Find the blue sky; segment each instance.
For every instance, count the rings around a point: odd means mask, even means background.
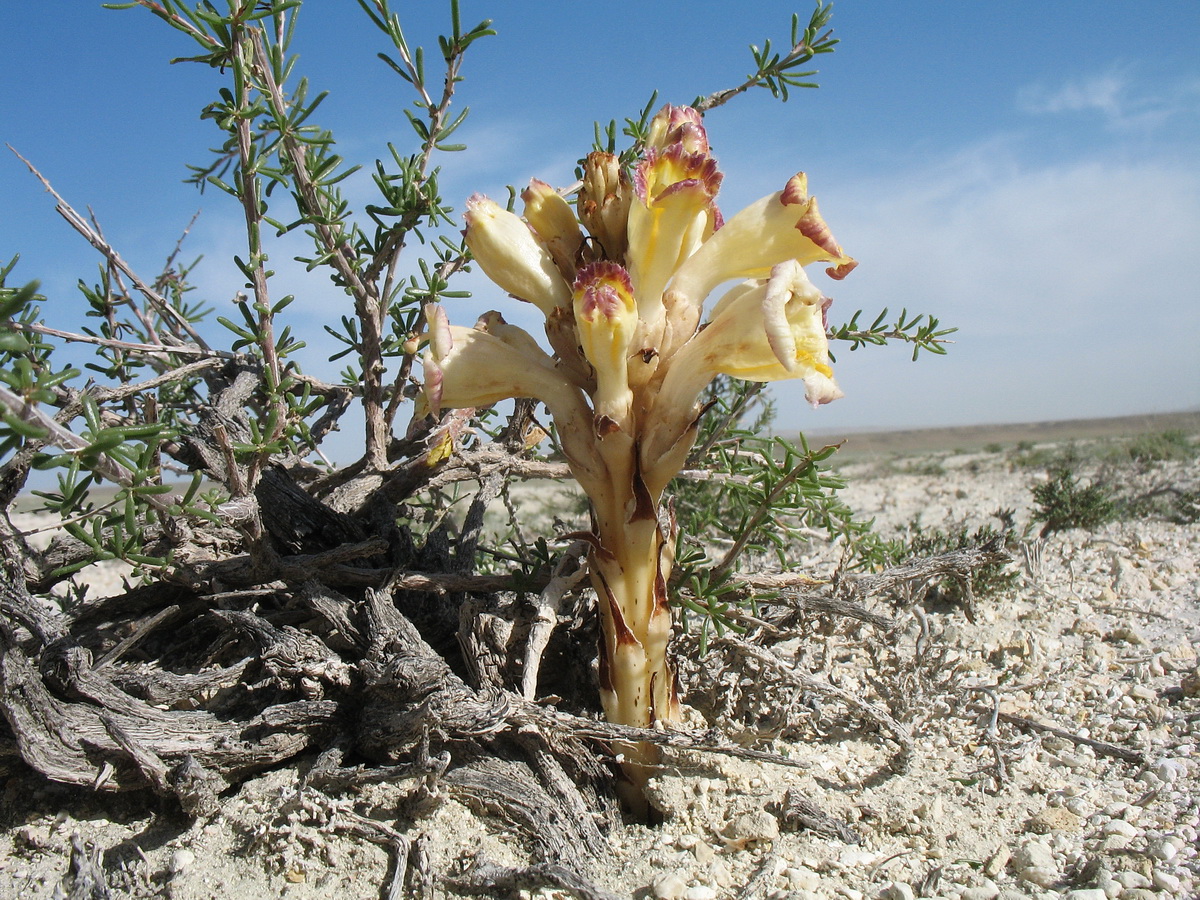
[[[806,408],[800,385],[778,385],[779,427],[822,431],[1062,419],[1200,408],[1200,2],[1170,0],[1137,6],[1087,1],[985,3],[839,0],[831,22],[842,44],[819,61],[821,89],[797,92],[786,106],[759,90],[709,114],[708,133],[725,175],[720,202],[727,216],[803,170],[835,235],[861,265],[844,283],[824,283],[837,321],[862,308],[931,312],[961,329],[948,356],[912,363],[901,346],[839,352],[836,373],[847,397],[817,411]],[[42,0],[5,11],[6,51],[0,61],[0,138],[31,159],[76,208],[91,206],[109,238],[138,270],[153,276],[193,213],[202,210],[183,255],[206,257],[195,276],[202,295],[224,312],[241,279],[228,260],[245,249],[238,239],[239,210],[229,197],[184,186],[185,163],[202,163],[219,133],[197,113],[222,83],[217,72],[191,64],[168,66],[169,58],[192,53],[189,41],[144,11],[107,12],[89,0]],[[460,135],[471,149],[443,159],[445,196],[458,208],[473,190],[504,198],[504,186],[536,176],[562,186],[591,142],[591,122],[635,114],[654,89],[675,104],[741,81],[750,68],[749,42],[785,43],[791,11],[809,14],[808,4],[608,0],[605,4],[462,1],[464,21],[492,17],[498,32],[467,57],[459,98],[472,112]],[[351,0],[310,0],[301,16],[295,48],[314,88],[331,91],[317,118],[336,133],[343,156],[370,165],[390,139],[406,151],[413,145],[401,115],[406,88],[373,54],[389,48]],[[97,257],[53,212],[53,204],[17,158],[0,155],[0,257],[22,254],[16,280],[41,279],[50,324],[75,328],[82,310],[73,284],[95,278]],[[276,297],[295,292],[291,323],[312,342],[306,370],[335,378],[321,325],[349,311],[348,302],[324,280],[285,263],[304,246],[290,239],[273,249]],[[445,4],[400,2],[411,41],[433,48],[447,18]],[[472,275],[476,297],[449,310],[463,324],[492,306],[524,325],[500,293]],[[356,207],[373,199],[365,176],[346,185]]]

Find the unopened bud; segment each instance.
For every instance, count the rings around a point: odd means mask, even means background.
[[[601,244],[608,260],[623,262],[627,246],[627,225],[632,189],[622,171],[618,157],[610,153],[594,152],[588,155],[584,164],[583,182],[578,199],[579,217],[591,235]]]
[[[578,254],[583,240],[578,221],[569,203],[547,183],[534,178],[520,196],[525,203],[524,214],[526,220],[550,253],[557,267],[567,281],[574,281]]]

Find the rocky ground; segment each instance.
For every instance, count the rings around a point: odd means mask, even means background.
[[[805,701],[804,741],[793,728],[769,746],[791,765],[682,753],[651,788],[664,820],[660,827],[626,826],[610,835],[611,863],[594,880],[614,896],[643,898],[823,900],[827,898],[1069,898],[1073,900],[1189,898],[1200,895],[1200,669],[1200,526],[1143,516],[1090,531],[1068,530],[1038,541],[1035,528],[1015,545],[1019,578],[999,594],[980,597],[973,623],[954,604],[914,609],[880,602],[903,626],[882,645],[878,632],[839,628],[812,637],[823,644],[813,676],[876,703],[912,730],[915,744],[906,768],[897,772],[897,747],[884,732],[825,697]],[[11,767],[0,800],[0,898],[52,898],[68,868],[73,843],[99,862],[113,897],[232,898],[375,898],[386,896],[390,855],[354,828],[359,816],[386,820],[415,841],[422,835],[432,871],[446,873],[477,854],[503,866],[528,863],[527,848],[510,825],[446,799],[415,820],[396,821],[397,788],[381,784],[359,794],[331,798],[300,786],[296,769],[269,772],[243,786],[212,819],[191,822],[145,798],[93,795],[52,785]],[[843,469],[851,484],[843,498],[889,535],[918,518],[926,528],[976,527],[1000,507],[1014,510],[1018,532],[1031,521],[1031,485],[1046,476],[1031,455],[1055,448],[1009,446],[984,452],[861,459]],[[1122,484],[1197,486],[1195,458],[1122,468]],[[835,565],[837,548],[808,547],[798,563],[819,576]],[[570,896],[547,889],[536,896]]]

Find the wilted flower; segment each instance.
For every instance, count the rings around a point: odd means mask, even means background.
[[[612,153],[592,152],[585,158],[583,179],[577,202],[580,220],[588,232],[599,244],[606,259],[619,260],[624,258],[628,242],[627,225],[632,189],[621,168],[618,158]]]

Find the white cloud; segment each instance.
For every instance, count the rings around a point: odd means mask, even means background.
[[[1028,85],[1018,92],[1017,105],[1020,110],[1033,115],[1056,115],[1078,113],[1098,113],[1108,126],[1121,130],[1152,129],[1181,114],[1194,114],[1200,106],[1200,81],[1191,78],[1164,83],[1151,87],[1139,84],[1129,70],[1114,69],[1107,72],[1077,77],[1055,85],[1039,84]]]
[[[1095,110],[1114,117],[1121,114],[1127,89],[1126,78],[1113,73],[1070,81],[1055,88],[1038,85],[1028,86],[1018,95],[1018,104],[1024,111],[1036,114],[1086,111]]]
[[[1162,159],[1119,164],[1093,160],[1057,165],[1022,165],[997,141],[920,171],[893,172],[884,180],[856,184],[822,208],[836,235],[862,265],[844,282],[826,288],[837,298],[830,315],[838,322],[858,308],[933,313],[961,330],[947,357],[911,364],[902,347],[840,352],[836,371],[848,397],[813,414],[803,413],[800,390],[780,385],[781,426],[834,427],[929,425],[973,422],[1043,420],[1186,408],[1200,403],[1200,360],[1195,337],[1200,331],[1196,286],[1200,281],[1200,173],[1185,163]]]

